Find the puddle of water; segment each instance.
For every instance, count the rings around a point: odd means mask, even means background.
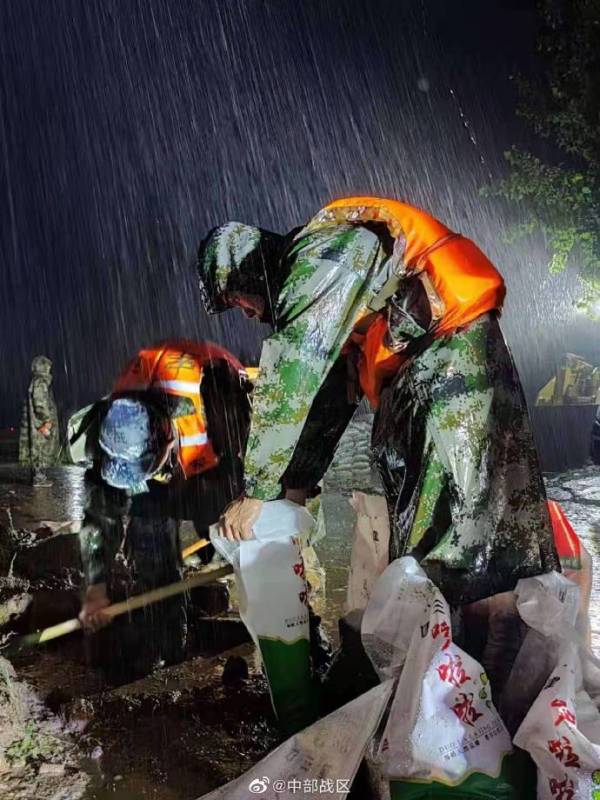
[[[33,528],[39,525],[40,520],[66,521],[83,519],[84,489],[84,470],[75,466],[64,466],[52,468],[46,471],[53,483],[51,487],[32,487],[29,483],[30,472],[28,468],[12,464],[0,464],[0,510],[0,524],[7,524],[6,507],[10,511],[15,527]]]
[[[125,776],[120,776],[104,782],[101,778],[94,779],[85,793],[83,800],[187,800],[198,797],[210,790],[210,786],[197,780],[184,793],[172,788],[168,781],[157,783],[146,775],[135,773],[130,773]]]

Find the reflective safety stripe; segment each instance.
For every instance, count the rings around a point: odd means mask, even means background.
[[[171,389],[175,391],[190,394],[199,394],[199,382],[193,382],[174,380],[160,380],[152,384],[156,387],[167,389]]]
[[[140,350],[137,355],[127,366],[115,384],[114,393],[121,393],[142,390],[150,392],[163,392],[168,396],[187,400],[193,404],[193,410],[186,407],[185,415],[172,417],[179,443],[178,460],[186,478],[205,472],[215,467],[219,460],[213,448],[207,426],[202,395],[200,389],[205,365],[214,360],[223,360],[234,365],[236,370],[241,370],[241,365],[222,348],[180,340],[170,341],[151,348]],[[169,407],[163,410],[168,413]]]
[[[208,443],[208,438],[207,433],[198,433],[198,434],[180,437],[180,445],[184,447],[187,446],[202,445]]]

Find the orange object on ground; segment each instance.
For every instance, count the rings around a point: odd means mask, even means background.
[[[179,438],[178,458],[186,478],[209,470],[217,465],[218,459],[207,433],[206,418],[200,388],[205,365],[218,361],[226,361],[238,373],[244,373],[240,362],[224,348],[211,343],[198,343],[185,340],[171,340],[152,348],[140,350],[136,357],[132,359],[115,382],[113,394],[123,394],[131,392],[157,391],[191,400],[193,412],[173,419]]]
[[[562,508],[556,501],[549,500],[548,504],[553,530],[556,549],[563,569],[581,569],[582,564],[581,553],[581,544],[580,539],[571,525]]]
[[[182,552],[182,559],[184,560],[204,548],[211,544],[209,539],[202,538],[185,548]]]
[[[413,206],[396,200],[364,196],[339,199],[329,204],[309,223],[309,227],[333,222],[352,223],[375,221],[384,223],[395,241],[393,258],[397,260],[399,276],[413,274],[420,276],[430,302],[436,337],[450,333],[492,310],[501,308],[505,295],[505,286],[502,277],[491,262],[472,241],[452,231],[429,214]],[[377,406],[381,388],[385,379],[396,372],[403,358],[386,345],[387,322],[374,321],[359,343],[364,356],[359,367],[361,386],[373,405]]]

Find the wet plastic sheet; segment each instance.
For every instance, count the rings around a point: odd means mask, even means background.
[[[600,713],[597,708],[600,697],[600,662],[593,655],[576,629],[579,588],[556,572],[545,576],[520,581],[516,588],[518,610],[532,630],[523,646],[523,659],[529,659],[534,670],[535,649],[543,652],[546,663],[553,661],[554,667],[514,737],[515,744],[530,753],[538,768],[537,796],[539,800],[600,800]]]
[[[441,593],[412,557],[405,557],[391,563],[377,583],[363,618],[362,631],[363,643],[380,676],[389,677],[401,673],[380,743],[374,755],[378,768],[390,783],[392,796],[422,798],[454,796],[461,799],[486,797],[514,798],[513,788],[501,774],[505,757],[512,751],[510,738],[492,702],[488,680],[481,666],[453,643],[449,608]]]
[[[362,492],[353,492],[351,504],[357,514],[352,537],[351,561],[348,581],[347,598],[347,611],[366,608],[373,587],[377,579],[389,564],[389,540],[390,534],[388,509],[386,499],[382,496],[366,494]]]
[[[92,462],[86,451],[87,438],[84,431],[76,439],[74,435],[80,432],[80,428],[86,417],[90,413],[93,408],[93,404],[81,408],[68,419],[67,428],[67,452],[72,463],[80,465],[88,465]]]
[[[382,715],[388,704],[394,683],[390,680],[383,683],[287,740],[250,770],[239,778],[205,796],[202,800],[247,800],[253,794],[259,795],[266,800],[287,800],[292,797],[298,800],[314,800],[317,796],[340,800],[346,797],[368,743],[378,726]]]

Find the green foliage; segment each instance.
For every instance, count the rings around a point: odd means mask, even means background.
[[[576,265],[583,285],[578,306],[597,317],[600,296],[600,0],[541,0],[539,7],[543,24],[538,41],[538,50],[546,66],[545,74],[534,83],[518,80],[520,99],[519,114],[528,120],[537,134],[549,140],[569,157],[569,163],[550,164],[530,153],[514,148],[505,154],[509,170],[508,176],[483,193],[489,196],[500,196],[519,205],[524,221],[512,229],[509,238],[511,242],[537,231],[542,232],[548,244],[550,273],[562,272],[571,260]]]
[[[23,735],[19,738],[15,740],[6,748],[5,757],[9,764],[24,763],[29,764],[47,760],[53,756],[56,744],[54,737],[40,733],[35,722],[31,721],[27,722]]]

